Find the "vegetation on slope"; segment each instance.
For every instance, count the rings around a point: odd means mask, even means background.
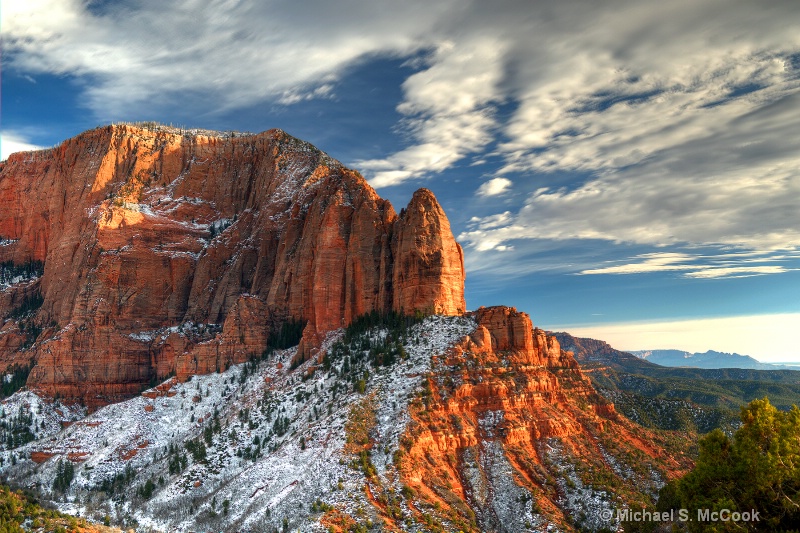
[[[598,389],[612,400],[620,412],[644,426],[663,429],[695,431],[699,433],[706,433],[718,428],[729,430],[738,425],[737,409],[753,400],[767,396],[778,408],[786,410],[793,404],[800,402],[800,383],[796,383],[767,380],[722,379],[681,377],[667,373],[644,375],[608,370],[588,373]],[[751,371],[771,373],[776,371]],[[690,370],[686,369],[664,369],[669,370]]]
[[[27,365],[23,365],[13,364],[6,369],[4,378],[0,387],[0,399],[7,398],[25,386],[29,374],[34,364],[32,359]]]
[[[21,264],[17,264],[12,261],[6,261],[0,262],[0,285],[10,285],[18,282],[31,280],[42,276],[44,269],[44,262],[35,260],[30,260]]]
[[[85,520],[62,514],[56,511],[42,508],[33,498],[20,492],[12,491],[8,486],[0,486],[0,533],[21,533],[25,531],[36,531],[42,533],[85,533],[105,531],[120,531],[90,525]]]
[[[684,476],[669,483],[661,489],[655,512],[668,512],[674,518],[673,531],[796,531],[800,520],[800,410],[796,406],[788,411],[780,411],[765,398],[751,402],[741,409],[741,426],[731,438],[720,430],[714,430],[699,440],[699,455],[695,467]],[[656,531],[659,522],[647,520],[625,524],[625,531]],[[685,514],[686,521],[679,518],[682,508]]]
[[[422,314],[411,316],[392,311],[387,313],[372,312],[358,317],[346,328],[342,339],[333,345],[323,359],[324,368],[328,370],[335,363],[344,359],[341,373],[352,377],[358,390],[363,393],[365,378],[361,378],[360,370],[366,370],[365,362],[370,362],[374,367],[389,366],[406,357],[404,345],[410,328],[424,319]],[[384,330],[384,334],[377,339],[365,334],[376,329]]]
[[[275,350],[279,350],[289,348],[298,345],[302,337],[302,332],[306,325],[306,321],[289,319],[278,327],[271,330],[267,340],[267,355],[271,353]]]
[[[739,424],[739,408],[758,398],[767,397],[779,409],[787,410],[800,401],[800,372],[789,370],[717,369],[680,368],[663,367],[640,359],[628,353],[613,349],[606,343],[592,339],[576,338],[564,333],[556,333],[563,348],[574,352],[577,359],[597,389],[614,403],[617,410],[632,420],[646,427],[662,429],[707,433],[719,427],[730,434]]]

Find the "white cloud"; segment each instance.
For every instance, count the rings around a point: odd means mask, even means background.
[[[737,277],[748,277],[760,275],[775,274],[788,272],[795,269],[791,269],[778,265],[763,265],[759,266],[725,267],[715,268],[706,268],[698,270],[694,272],[687,273],[686,277],[694,278],[709,279]]]
[[[695,259],[688,255],[680,253],[651,253],[638,256],[639,261],[634,262],[584,270],[579,273],[585,275],[610,274],[633,274],[672,271],[698,270],[698,266],[694,264],[687,264]]]
[[[382,53],[402,56],[432,43],[425,37],[444,13],[451,11],[455,0],[432,3],[415,0],[401,3],[381,1],[371,2],[352,0],[335,3],[320,0],[294,4],[282,2],[246,2],[227,0],[158,2],[142,0],[106,8],[101,13],[90,11],[90,3],[79,0],[12,0],[3,3],[2,18],[5,63],[31,73],[42,72],[93,77],[86,90],[86,104],[104,120],[130,116],[131,109],[146,110],[156,105],[183,103],[187,95],[198,95],[213,103],[204,110],[252,105],[267,99],[292,103],[310,96],[328,96],[331,85],[348,65],[365,55]]]
[[[0,133],[0,161],[4,161],[13,153],[25,151],[29,151],[42,149],[43,147],[30,143],[26,138],[14,132],[4,131]]]
[[[769,251],[733,254],[695,254],[668,252],[658,252],[642,254],[630,259],[611,265],[581,270],[580,275],[615,275],[669,272],[679,272],[683,277],[697,279],[716,279],[786,273],[799,269],[779,263],[793,260],[797,262],[798,254],[778,254]]]
[[[800,351],[797,346],[795,333],[800,322],[800,313],[779,314],[640,323],[625,323],[569,327],[564,328],[572,335],[604,340],[619,350],[676,349],[697,352],[712,350],[749,355],[765,362],[800,362]]]
[[[514,246],[501,244],[508,240],[505,236],[508,232],[519,231],[519,229],[508,225],[513,222],[514,217],[510,211],[484,217],[472,217],[467,224],[471,231],[462,234],[457,238],[465,242],[470,242],[477,251],[504,250],[512,250]]]
[[[506,178],[498,177],[487,181],[482,184],[477,191],[477,194],[484,197],[501,195],[507,192],[513,184],[513,182]]]
[[[303,101],[321,98],[332,98],[335,96],[333,92],[334,88],[332,84],[324,84],[311,91],[305,91],[301,88],[288,89],[283,92],[278,101],[282,104],[287,105],[295,104]]]
[[[470,222],[476,227],[482,230],[493,229],[493,228],[502,227],[508,224],[513,218],[510,211],[506,211],[502,213],[481,218],[477,217],[473,217]]]
[[[431,66],[409,77],[403,85],[405,99],[396,109],[406,117],[406,125],[415,144],[386,158],[358,161],[354,164],[364,170],[375,188],[396,185],[410,179],[417,178],[449,168],[468,154],[480,151],[493,139],[493,130],[496,126],[493,103],[497,100],[500,82],[503,75],[503,55],[505,43],[489,38],[480,38],[455,44],[451,41],[442,42],[430,59]]]
[[[646,245],[721,244],[750,249],[795,249],[800,246],[800,173],[800,9],[796,0],[772,1],[768,6],[748,0],[609,1],[532,2],[521,0],[500,3],[414,0],[402,3],[370,0],[247,3],[235,0],[157,2],[141,0],[93,13],[83,0],[12,0],[2,4],[3,63],[26,73],[46,72],[87,77],[85,102],[103,120],[147,114],[159,106],[182,105],[190,95],[205,101],[204,112],[265,102],[297,103],[310,98],[331,98],[348,67],[374,56],[408,57],[428,50],[403,85],[399,128],[409,145],[384,157],[355,162],[378,188],[445,172],[469,157],[504,161],[493,179],[481,186],[478,195],[502,194],[513,177],[515,190],[524,190],[525,178],[546,184],[550,176],[579,172],[583,183],[538,190],[500,226],[471,228],[460,236],[472,250],[497,250],[519,239],[597,239]]]

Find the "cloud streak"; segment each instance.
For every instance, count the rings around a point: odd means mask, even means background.
[[[496,196],[507,193],[514,183],[506,178],[494,178],[487,181],[482,184],[477,191],[477,195],[485,197]]]
[[[0,161],[5,161],[12,153],[37,150],[42,149],[43,147],[30,143],[26,137],[15,132],[8,130],[0,132]]]
[[[395,108],[402,118],[397,128],[405,142],[396,152],[355,163],[377,188],[433,177],[460,166],[470,156],[502,162],[476,192],[483,206],[512,191],[532,190],[557,174],[575,176],[568,186],[540,187],[508,210],[473,222],[460,236],[470,254],[512,249],[523,240],[597,240],[653,246],[724,246],[748,250],[796,250],[800,245],[800,173],[800,4],[793,0],[754,3],[748,0],[564,2],[510,0],[502,3],[349,0],[335,5],[321,0],[296,5],[278,1],[255,3],[227,0],[161,2],[137,0],[99,10],[80,0],[14,0],[3,4],[3,64],[24,73],[71,74],[85,82],[85,104],[102,120],[133,118],[195,100],[205,114],[267,103],[289,105],[313,99],[335,99],[338,84],[350,67],[376,57],[415,58],[414,72],[402,83],[402,99]],[[780,273],[779,265],[733,265],[695,270],[680,262],[657,264],[646,258],[622,268],[677,272],[699,278]]]
[[[725,254],[715,255],[666,252],[655,252],[638,255],[631,260],[612,265],[580,270],[579,275],[619,275],[642,274],[671,272],[680,273],[682,277],[697,279],[715,279],[753,276],[784,273],[800,269],[779,263],[793,261],[797,264],[800,254],[786,255],[767,252],[752,254]]]

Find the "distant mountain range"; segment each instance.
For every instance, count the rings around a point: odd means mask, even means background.
[[[645,350],[631,351],[630,353],[642,359],[662,366],[673,367],[688,367],[709,369],[730,368],[765,370],[774,370],[786,367],[761,362],[747,355],[709,350],[703,353],[697,352],[693,353],[685,351],[672,349],[662,349],[660,350]]]
[[[695,431],[704,433],[718,427],[731,431],[739,422],[739,407],[757,398],[767,397],[783,410],[800,403],[800,373],[792,367],[764,364],[745,356],[726,354],[731,361],[736,362],[746,359],[765,366],[756,368],[743,368],[730,366],[719,368],[692,367],[682,361],[680,368],[654,364],[652,355],[645,358],[615,349],[602,340],[575,337],[565,332],[552,333],[558,340],[562,349],[573,352],[582,369],[600,393],[613,402],[617,410],[630,419],[647,427],[662,429]],[[650,355],[661,351],[647,351]],[[665,352],[686,353],[674,350]]]

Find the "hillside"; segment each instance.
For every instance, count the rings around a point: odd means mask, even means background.
[[[576,359],[601,393],[614,403],[619,411],[629,418],[645,426],[654,428],[706,432],[718,427],[729,428],[738,424],[740,407],[753,400],[768,396],[773,404],[784,410],[800,403],[800,372],[792,370],[760,370],[731,368],[711,369],[660,366],[629,353],[616,350],[603,341],[574,337],[566,333],[554,333],[565,350],[572,351]]]
[[[11,491],[7,486],[0,486],[0,531],[9,532],[37,531],[43,533],[122,533],[121,529],[88,522],[84,519],[79,519],[50,509],[42,508],[31,495],[16,491]]]
[[[414,319],[368,317],[328,336],[323,344],[324,360],[291,367],[297,348],[274,351],[264,358],[182,382],[172,379],[138,397],[105,407],[73,423],[58,405],[31,405],[30,393],[18,393],[3,403],[7,413],[26,405],[38,439],[2,453],[2,473],[16,483],[38,491],[65,510],[85,516],[110,517],[126,527],[187,530],[229,530],[262,531],[285,528],[314,531],[331,526],[335,532],[380,525],[390,530],[513,531],[614,527],[616,523],[603,518],[602,510],[649,502],[664,481],[688,468],[688,458],[675,451],[683,446],[674,436],[646,431],[616,414],[614,407],[595,392],[570,355],[563,352],[553,338],[532,327],[526,315],[507,308],[489,308],[464,317],[431,317],[414,326]],[[65,460],[75,467],[70,483],[56,485]],[[42,422],[60,411],[68,427],[60,430]]]

